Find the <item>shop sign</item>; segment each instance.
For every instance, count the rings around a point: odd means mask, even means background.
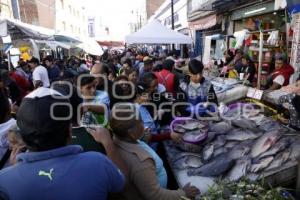
[[[285,0],[287,1],[287,5],[288,11],[290,15],[295,14],[300,12],[300,4],[299,0]]]
[[[268,3],[256,5],[249,7],[247,7],[234,11],[231,16],[231,20],[239,20],[244,18],[248,18],[252,16],[263,15],[261,14],[269,13],[274,11],[274,2],[270,2]]]
[[[202,30],[207,29],[216,25],[217,23],[217,16],[215,15],[210,15],[212,16],[205,17],[205,18],[194,21],[188,23],[189,28],[195,30]]]
[[[300,70],[300,13],[293,15],[293,33],[294,31],[292,43],[291,56],[290,64],[294,67],[295,71],[299,72]]]

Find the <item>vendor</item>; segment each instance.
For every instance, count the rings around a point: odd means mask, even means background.
[[[207,110],[214,111],[216,110],[213,108],[207,108],[204,105],[198,106],[198,104],[209,103],[207,102],[214,103],[216,106],[209,106],[211,107],[215,107],[218,105],[218,101],[212,83],[204,78],[203,75],[203,69],[204,67],[201,61],[195,59],[190,61],[188,65],[189,71],[189,79],[180,83],[180,88],[183,92],[184,93],[186,98],[185,101],[191,104],[187,110],[190,114],[193,110],[195,113],[195,108],[198,108],[197,112],[202,116],[205,115]]]
[[[300,74],[299,76],[296,83],[297,84],[290,85],[286,87],[283,88],[283,90],[289,93],[288,95],[284,95],[279,98],[279,105],[281,105],[284,103],[289,103],[289,110],[290,118],[288,122],[291,126],[297,130],[300,130]]]
[[[293,67],[284,61],[283,57],[277,57],[275,61],[275,69],[271,75],[267,78],[267,86],[269,86],[269,89],[267,90],[275,90],[279,89],[283,86],[287,86],[289,83],[290,76],[294,73],[294,71]]]
[[[248,85],[252,86],[253,81],[256,71],[254,64],[250,58],[246,55],[245,54],[242,58],[242,66],[240,76],[242,78],[244,84],[248,84]]]
[[[239,73],[241,73],[242,65],[242,60],[243,54],[242,50],[238,49],[235,51],[235,55],[234,58],[229,64],[227,70],[229,70],[228,75],[229,78],[238,78]]]

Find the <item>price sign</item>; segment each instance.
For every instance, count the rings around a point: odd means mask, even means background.
[[[248,88],[248,90],[247,97],[259,100],[261,100],[263,95],[263,92],[264,91],[253,88]]]

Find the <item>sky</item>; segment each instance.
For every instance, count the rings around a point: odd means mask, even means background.
[[[130,33],[129,24],[131,22],[136,22],[136,14],[132,14],[132,11],[136,11],[136,10],[141,8],[143,4],[143,0],[86,0],[86,8],[90,16],[100,16],[103,25],[109,27],[110,35],[110,40],[124,40],[124,37]]]

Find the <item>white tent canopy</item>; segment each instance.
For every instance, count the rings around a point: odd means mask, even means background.
[[[161,24],[158,20],[153,20],[143,27],[138,31],[132,34],[125,37],[125,42],[129,44],[189,44],[193,43],[191,38],[187,36],[170,29]]]
[[[81,44],[77,45],[77,47],[83,49],[86,53],[97,56],[101,56],[104,53],[102,47],[97,42],[97,41],[91,38],[85,38]]]

